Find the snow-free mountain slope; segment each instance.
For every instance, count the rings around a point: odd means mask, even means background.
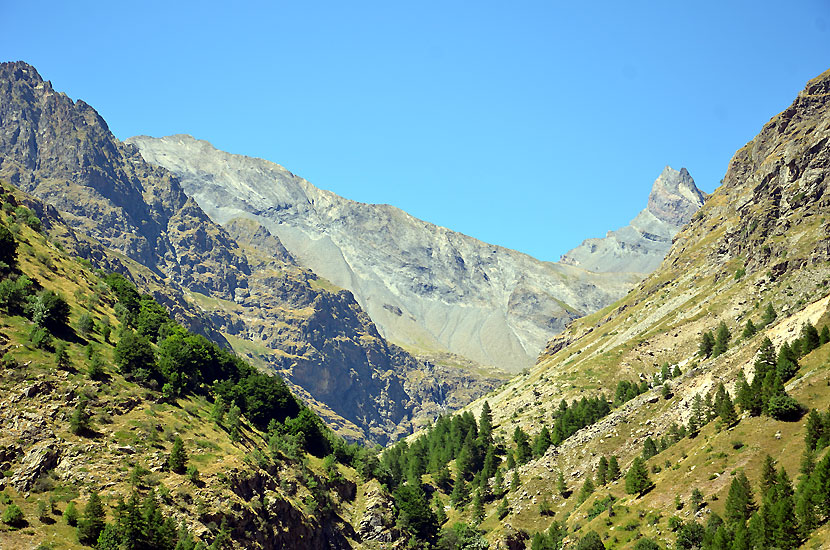
[[[514,371],[532,364],[545,342],[574,318],[592,312],[622,296],[636,277],[591,273],[576,267],[539,261],[527,255],[487,243],[413,217],[395,207],[354,202],[318,188],[280,166],[264,160],[226,153],[184,134],[161,138],[135,137],[127,141],[138,146],[146,161],[165,167],[177,175],[185,189],[216,222],[223,223],[237,217],[252,217],[275,234],[298,261],[337,285],[351,290],[386,338],[413,349],[437,352],[449,351],[487,365],[493,365]]]

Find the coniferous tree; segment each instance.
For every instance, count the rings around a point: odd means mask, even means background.
[[[750,483],[743,471],[740,471],[738,475],[732,480],[726,502],[725,507],[725,511],[726,521],[733,527],[739,524],[744,524],[749,518],[754,508],[753,496]]]
[[[808,320],[806,324],[802,327],[801,340],[802,344],[801,349],[801,355],[805,355],[816,349],[821,345],[819,332],[812,323]]]
[[[514,467],[511,480],[510,487],[511,491],[517,491],[521,485],[520,477],[519,476],[518,469]]]
[[[450,472],[447,464],[443,464],[437,471],[434,475],[433,479],[437,487],[441,489],[446,491],[452,484],[452,480]]]
[[[742,334],[742,338],[748,339],[754,336],[757,332],[757,328],[754,324],[751,319],[748,319],[743,330]]]
[[[177,436],[174,441],[172,450],[168,458],[167,464],[170,470],[176,473],[182,474],[186,471],[187,454],[184,448],[184,444],[181,437]]]
[[[653,487],[653,482],[649,479],[648,472],[643,461],[640,457],[635,457],[631,467],[626,474],[625,488],[627,493],[641,495]]]
[[[440,495],[436,492],[433,497],[432,505],[435,511],[436,520],[439,526],[443,525],[447,521],[447,517],[446,512],[444,508],[444,504],[440,497]]]
[[[596,483],[599,487],[607,484],[608,480],[608,462],[604,454],[600,459],[598,464],[596,476]]]
[[[725,323],[722,320],[718,327],[714,340],[714,344],[711,351],[712,356],[716,357],[724,353],[728,348],[728,344],[731,337],[731,333]]]
[[[820,414],[816,409],[812,409],[809,413],[805,427],[805,444],[808,449],[812,451],[817,449],[819,441],[823,438],[825,429],[823,421]]]
[[[78,401],[78,403],[70,418],[70,430],[73,434],[80,435],[84,434],[90,429],[91,423],[91,415],[87,409],[88,401],[85,395],[81,395]]]
[[[503,472],[502,474],[502,468],[498,468],[493,478],[492,495],[497,499],[503,497],[505,493]]]
[[[510,509],[509,504],[507,497],[504,497],[501,501],[497,509],[497,515],[499,520],[503,520],[509,513]]]
[[[702,334],[698,352],[701,357],[707,358],[711,356],[715,345],[715,337],[711,331],[707,331]]]
[[[480,524],[484,520],[485,514],[482,496],[480,490],[476,490],[476,491],[473,497],[472,508],[472,519],[476,524]]]
[[[675,365],[672,372],[672,378],[677,378],[681,376],[682,372],[679,366],[680,365]]]
[[[668,362],[664,362],[662,366],[661,367],[661,378],[663,382],[667,381],[668,380],[672,377],[671,374],[670,366]]]
[[[463,509],[463,507],[469,499],[469,489],[466,482],[464,474],[462,472],[458,472],[454,483],[452,492],[450,496],[450,503],[453,508],[458,509]]]
[[[67,505],[63,513],[63,518],[66,523],[70,526],[74,527],[77,525],[78,517],[78,513],[74,501],[70,501]]]
[[[738,374],[738,378],[736,384],[736,400],[741,409],[753,416],[757,416],[761,414],[763,407],[759,387],[756,391],[748,384],[746,379],[742,370]]]
[[[594,491],[595,489],[591,476],[586,475],[578,496],[578,502],[581,503],[585,501]]]
[[[77,531],[78,539],[81,544],[92,546],[96,543],[105,523],[105,514],[103,505],[97,492],[93,491],[90,496],[82,515],[77,522]]]
[[[616,455],[612,455],[609,460],[608,471],[608,479],[612,481],[617,479],[621,476],[621,471],[619,466],[617,457]]]
[[[718,413],[724,426],[728,428],[732,426],[738,422],[738,417],[731,398],[728,393],[725,393],[718,406]]]
[[[786,342],[780,348],[776,364],[776,373],[783,384],[794,376],[798,369],[797,355]]]
[[[778,473],[775,467],[775,460],[768,454],[767,454],[762,465],[760,485],[761,489],[761,495],[764,499],[776,485],[778,478]]]
[[[768,303],[764,313],[762,317],[762,324],[765,326],[770,324],[777,318],[777,314],[774,309],[771,303]]]
[[[827,344],[830,340],[830,326],[824,325],[819,336],[819,344],[822,345]]]
[[[794,494],[791,483],[787,474],[783,467],[779,472],[777,483],[776,499],[772,510],[774,526],[773,538],[778,548],[796,548],[800,545],[799,534],[799,529],[795,514]]]
[[[533,453],[535,457],[540,457],[545,454],[545,453],[551,444],[551,438],[550,433],[547,427],[543,426],[542,430],[540,432],[535,438],[533,444]]]
[[[529,461],[532,456],[532,452],[527,434],[518,426],[514,429],[513,439],[516,445],[516,462],[521,465]]]

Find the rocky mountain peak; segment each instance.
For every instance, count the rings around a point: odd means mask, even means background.
[[[702,205],[705,199],[703,193],[697,188],[693,179],[685,167],[678,171],[667,165],[654,183],[648,199],[648,210],[658,219],[674,226],[681,226],[688,222],[691,217]]]
[[[562,256],[561,263],[578,266],[591,271],[600,272],[633,273],[647,274],[657,268],[670,248],[672,239],[704,203],[705,195],[700,191],[686,168],[678,171],[667,165],[653,184],[648,200],[647,208],[643,210],[626,226],[615,231],[609,231],[605,238],[587,239],[579,246]]]

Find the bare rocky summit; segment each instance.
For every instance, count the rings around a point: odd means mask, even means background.
[[[453,353],[481,363],[515,371],[532,364],[550,337],[562,330],[568,321],[594,311],[621,297],[639,277],[591,273],[579,267],[539,261],[525,254],[486,243],[418,219],[393,206],[357,203],[316,187],[277,164],[260,159],[226,153],[188,135],[175,135],[162,138],[134,137],[126,141],[137,146],[146,161],[169,169],[213,220],[222,224],[239,217],[254,219],[276,236],[299,262],[336,285],[351,290],[385,338],[418,352]]]
[[[692,217],[703,204],[705,196],[696,186],[686,167],[678,171],[666,166],[654,183],[648,199],[648,205],[627,226],[607,233],[606,237],[586,239],[582,244],[562,256],[560,262],[597,272],[650,273],[658,267],[671,247],[673,237],[690,221]]]

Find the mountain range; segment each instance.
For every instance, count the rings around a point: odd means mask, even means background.
[[[223,152],[186,134],[162,138],[134,137],[126,141],[137,146],[146,161],[172,171],[212,220],[221,225],[237,217],[251,218],[269,229],[302,264],[339,286],[350,290],[384,337],[417,353],[450,353],[512,372],[531,365],[550,337],[561,331],[570,320],[594,311],[622,297],[629,288],[663,258],[671,238],[701,205],[703,198],[685,169],[681,174],[667,169],[654,185],[647,208],[635,221],[639,237],[623,245],[626,261],[594,254],[587,271],[578,265],[579,249],[570,253],[568,263],[541,262],[525,254],[486,243],[418,219],[390,205],[358,203],[320,189],[278,165],[267,161]]]
[[[437,256],[475,266],[488,245],[412,219],[391,207],[354,203],[320,190],[266,161],[228,155],[186,136],[118,142],[92,107],[56,92],[26,63],[0,64],[0,347],[0,413],[6,424],[0,436],[0,544],[4,548],[115,548],[140,541],[149,548],[291,548],[586,548],[685,549],[822,548],[830,543],[830,194],[830,70],[809,82],[790,107],[772,118],[729,162],[722,184],[708,197],[699,192],[686,171],[666,169],[653,186],[648,205],[627,227],[583,244],[564,258],[605,272],[593,273],[576,266],[542,264],[512,251],[495,251],[505,271],[473,271],[495,279],[506,294],[508,274],[523,265],[538,277],[565,273],[590,286],[632,270],[629,291],[616,301],[572,320],[548,341],[535,363],[506,381],[441,344],[400,346],[383,336],[354,293],[305,264],[316,234],[339,263],[368,242],[406,256],[408,231],[451,244]],[[446,281],[421,295],[448,301],[450,291],[473,298],[476,284],[453,289],[454,270],[436,272]],[[354,441],[387,444],[385,449],[346,444],[301,404],[308,403],[339,433]],[[230,378],[185,386],[216,367],[217,356]],[[266,372],[280,374],[298,398],[289,396]],[[185,349],[200,349],[201,360],[183,364]],[[147,295],[139,296],[110,270],[122,273]],[[535,283],[521,301],[530,306],[543,285]],[[135,345],[146,350],[137,366],[128,366]],[[666,256],[652,273],[644,271],[664,247]],[[349,224],[356,236],[325,228]],[[186,328],[217,343],[191,348],[201,340]],[[378,281],[392,264],[378,260]],[[213,212],[226,193],[229,211]],[[277,417],[258,414],[269,405]],[[154,344],[132,331],[151,333]],[[380,236],[360,236],[360,226]]]

